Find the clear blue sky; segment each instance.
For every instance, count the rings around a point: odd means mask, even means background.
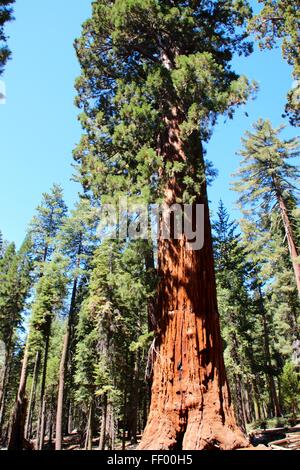
[[[81,24],[90,14],[92,0],[16,0],[15,11],[16,20],[7,29],[10,38],[9,43],[13,56],[2,79],[6,83],[7,103],[0,106],[0,226],[5,238],[20,244],[24,236],[27,225],[41,199],[41,194],[49,189],[55,181],[63,186],[67,203],[71,208],[81,187],[70,181],[72,174],[72,150],[80,138],[81,130],[76,118],[77,110],[73,104],[75,94],[73,85],[79,69],[73,47],[73,40],[80,35]],[[237,169],[239,159],[235,154],[240,147],[240,137],[259,117],[270,118],[276,126],[281,123],[286,93],[292,83],[290,68],[282,61],[281,50],[269,52],[256,51],[250,58],[238,58],[233,65],[236,71],[259,81],[260,89],[257,99],[238,112],[233,120],[225,123],[222,118],[208,147],[208,157],[219,171],[219,176],[209,190],[213,210],[221,197],[229,210],[233,209],[236,195],[229,190],[230,174]],[[296,134],[296,129],[288,127],[284,134],[289,137]],[[233,212],[233,216],[238,216],[238,212]],[[245,116],[246,110],[250,117]]]

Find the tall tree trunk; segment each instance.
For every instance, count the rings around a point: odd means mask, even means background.
[[[101,426],[99,442],[99,450],[105,450],[106,438],[107,418],[107,393],[105,393],[103,397],[102,411],[101,422]]]
[[[27,374],[28,358],[29,338],[27,338],[22,365],[21,374],[17,396],[17,398],[13,414],[10,431],[8,446],[8,450],[23,450],[24,446],[24,432],[26,416],[27,406],[26,392]]]
[[[237,422],[240,427],[243,431],[244,432],[246,432],[246,419],[244,403],[243,396],[243,391],[242,382],[241,378],[239,374],[234,374],[235,387],[236,403],[236,414]]]
[[[50,339],[51,323],[51,316],[47,320],[46,335],[45,339],[44,356],[43,365],[41,386],[40,397],[40,403],[38,419],[37,442],[37,448],[40,450],[43,450],[45,431],[46,407],[45,393],[46,391],[46,380],[48,360],[49,345]]]
[[[204,182],[199,190],[195,203],[204,205],[204,221],[205,243],[202,249],[190,250],[186,238],[165,240],[160,237],[158,247],[158,259],[160,280],[157,313],[156,317],[158,321],[156,348],[157,352],[154,367],[151,404],[148,420],[139,448],[156,450],[171,449],[197,450],[218,448],[232,449],[249,444],[236,424],[225,372],[217,302],[211,230],[206,186]],[[173,108],[171,116],[165,119],[167,135],[163,135],[161,153],[165,161],[186,161],[186,151],[180,137],[180,122],[178,109]],[[173,178],[166,185],[165,202],[169,207],[182,197],[183,185]],[[198,132],[190,138],[189,155],[194,155],[194,164],[204,168],[203,153]]]
[[[30,332],[27,337],[22,364],[20,380],[19,385],[16,402],[11,422],[9,435],[8,450],[22,450],[24,446],[25,440],[25,431],[27,408],[26,388],[27,380],[27,373],[29,353],[29,342]],[[46,243],[44,248],[43,255],[43,261],[45,264],[48,254],[48,249],[49,251],[48,243]],[[40,277],[42,277],[44,273],[40,273]],[[52,214],[51,216],[51,222],[52,220]]]
[[[85,450],[92,450],[93,442],[93,416],[94,404],[93,399],[92,401],[89,408],[89,412],[88,419],[86,436],[85,445]]]
[[[55,450],[61,450],[62,446],[62,433],[63,419],[64,397],[65,377],[66,367],[68,359],[68,354],[70,345],[71,335],[71,329],[73,324],[75,311],[77,290],[77,285],[78,279],[75,277],[73,285],[69,314],[67,328],[64,337],[63,347],[61,359],[60,364],[59,377],[58,398],[57,403],[56,426],[56,431]]]
[[[12,342],[12,335],[10,335],[8,342],[6,346],[6,347],[3,371],[3,375],[0,387],[0,437],[2,433],[2,429],[5,415],[5,407],[6,403],[7,389],[9,382],[10,373],[12,356],[11,354]]]
[[[115,444],[115,428],[114,415],[114,411],[112,403],[108,403],[107,420],[107,430],[108,446],[108,450],[114,450]]]
[[[67,413],[67,435],[71,435],[73,431],[73,408],[71,399],[68,400]]]
[[[37,386],[38,378],[40,363],[40,352],[39,350],[36,354],[36,355],[33,374],[31,390],[28,408],[28,410],[25,428],[25,435],[26,439],[30,439],[31,438],[32,426],[33,412],[35,403],[36,395],[36,390]]]
[[[147,243],[145,250],[145,263],[146,271],[148,279],[148,285],[155,290],[155,282],[156,284],[155,273],[156,274],[154,257],[153,244]],[[148,323],[148,328],[149,332],[155,331],[157,328],[156,311],[156,307],[157,297],[156,292],[153,292],[151,296],[149,296],[147,301]]]
[[[300,263],[298,258],[299,254],[297,246],[295,242],[295,239],[291,222],[289,218],[287,205],[282,195],[281,191],[277,182],[275,180],[274,184],[276,189],[277,199],[279,204],[281,215],[283,222],[289,250],[290,255],[295,277],[297,290],[298,291],[298,295],[300,298]]]
[[[133,445],[137,443],[137,431],[138,409],[139,404],[138,373],[138,358],[136,353],[132,353],[131,358],[131,368],[132,374],[130,382],[131,383],[130,390],[130,397],[128,409],[128,437]]]
[[[253,399],[255,416],[255,420],[261,420],[262,418],[261,404],[260,403],[258,390],[257,385],[255,379],[254,379],[252,383]]]
[[[124,387],[123,406],[123,422],[122,441],[122,450],[125,451],[126,449],[126,433],[127,415],[127,381],[125,381]]]
[[[259,302],[260,310],[262,315],[263,323],[263,333],[264,349],[265,371],[267,379],[269,392],[270,396],[270,403],[273,414],[278,417],[282,415],[277,394],[275,384],[274,377],[271,370],[272,368],[271,356],[270,347],[269,328],[267,318],[267,313],[264,305],[264,301],[261,287],[259,284],[258,288],[259,296]]]
[[[234,373],[233,377],[235,385],[235,394],[236,400],[235,407],[237,422],[243,432],[246,432],[246,418],[244,402],[243,397],[243,386],[242,379],[239,373]],[[231,344],[230,353],[236,365],[240,367],[241,366],[238,351],[238,340],[236,332],[232,332],[230,336],[230,342]],[[235,318],[230,318],[231,321],[234,322]]]

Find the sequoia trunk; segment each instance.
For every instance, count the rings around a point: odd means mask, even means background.
[[[223,358],[216,290],[210,221],[205,181],[199,188],[195,203],[204,205],[204,231],[205,241],[202,249],[191,250],[184,235],[179,240],[171,236],[169,240],[159,238],[158,259],[160,282],[156,316],[158,323],[156,334],[156,357],[153,373],[152,396],[149,417],[139,448],[156,450],[171,449],[195,450],[216,448],[231,449],[247,446],[248,442],[236,424],[227,382]],[[164,159],[170,161],[186,161],[186,146],[181,142],[179,112],[174,107],[170,117],[165,119],[167,130],[161,150]],[[165,202],[170,207],[181,197],[183,188],[180,176],[169,180],[166,187]],[[190,139],[188,151],[190,156],[193,152],[195,166],[204,167],[202,149],[199,134],[194,134]]]

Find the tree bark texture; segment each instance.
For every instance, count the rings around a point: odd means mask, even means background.
[[[217,302],[210,220],[205,181],[199,188],[196,203],[204,205],[204,222],[205,242],[202,250],[189,250],[186,238],[165,240],[160,238],[158,249],[158,259],[160,280],[156,318],[158,322],[156,345],[156,358],[154,366],[151,405],[147,424],[139,448],[155,450],[174,449],[192,450],[213,449],[231,449],[247,446],[248,442],[236,424],[225,372]],[[186,161],[185,147],[180,138],[180,122],[178,109],[172,109],[171,116],[165,119],[167,130],[161,150],[164,159],[171,161]],[[166,184],[165,203],[170,206],[175,203],[182,190],[182,184],[172,177]],[[203,153],[199,135],[194,135],[188,152],[194,152],[195,164],[203,165]]]

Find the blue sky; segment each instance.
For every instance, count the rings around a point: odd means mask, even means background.
[[[6,29],[10,37],[9,44],[14,56],[7,66],[3,78],[6,86],[7,100],[6,105],[0,105],[0,226],[5,238],[20,244],[24,236],[26,228],[41,198],[42,193],[48,191],[55,181],[64,187],[66,203],[72,208],[81,187],[70,180],[73,172],[72,163],[72,150],[80,138],[81,130],[77,120],[77,110],[73,104],[75,93],[73,84],[80,71],[73,47],[73,40],[80,35],[81,24],[91,13],[91,0],[16,0],[15,11],[16,20]],[[229,188],[232,172],[237,169],[239,159],[236,155],[242,135],[259,117],[270,118],[276,126],[283,122],[282,115],[287,91],[292,85],[291,70],[282,59],[280,50],[261,52],[257,50],[251,57],[234,59],[234,69],[259,82],[260,89],[257,99],[238,111],[233,120],[225,123],[222,117],[207,148],[208,156],[220,173],[209,191],[213,211],[221,197],[235,218],[240,215],[233,209],[236,196]],[[284,134],[287,138],[296,135],[296,130],[288,126]]]

